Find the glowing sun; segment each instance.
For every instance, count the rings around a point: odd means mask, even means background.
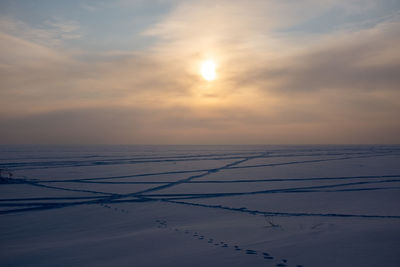
[[[201,73],[204,79],[208,81],[210,81],[215,80],[216,76],[216,67],[215,62],[211,60],[206,60],[208,61],[204,61],[201,66]]]

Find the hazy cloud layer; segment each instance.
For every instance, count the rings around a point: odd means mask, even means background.
[[[153,43],[144,49],[132,49],[128,51],[90,51],[66,44],[67,39],[85,38],[84,26],[74,20],[48,19],[38,28],[8,16],[0,19],[0,135],[1,143],[119,143],[156,144],[188,143],[192,144],[251,143],[400,143],[400,125],[398,118],[400,111],[400,21],[399,10],[373,1],[306,1],[169,1],[173,8],[153,25],[142,29],[142,36],[154,38]],[[213,58],[218,65],[217,81],[205,82],[199,74],[201,61]],[[92,13],[98,12],[99,6],[84,5],[80,7]],[[129,2],[120,1],[115,4],[129,9]],[[317,28],[324,23],[324,30]]]

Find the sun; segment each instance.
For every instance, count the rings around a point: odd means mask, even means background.
[[[201,66],[201,73],[204,79],[208,81],[212,81],[215,80],[216,76],[216,65],[214,61],[212,60],[206,60],[208,61],[204,61]]]

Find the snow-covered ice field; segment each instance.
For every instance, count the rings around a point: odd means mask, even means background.
[[[0,266],[290,266],[319,267],[342,266],[400,266],[400,146],[84,146],[0,146],[0,165],[2,176],[0,187]]]

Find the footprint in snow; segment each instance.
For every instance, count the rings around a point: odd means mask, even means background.
[[[246,252],[246,254],[252,255],[256,255],[258,253],[254,250],[251,250],[247,249]]]
[[[266,259],[271,260],[275,258],[269,255],[271,254],[265,252],[263,253],[264,259]]]
[[[286,262],[287,264],[287,260],[286,259],[282,259],[282,263],[279,263],[275,265],[278,267],[286,267],[287,266]]]
[[[219,242],[214,242],[214,238],[208,238],[208,243],[210,244],[214,244],[214,246],[219,246],[223,248],[225,248],[229,247],[229,245],[223,241]],[[165,220],[156,220],[157,223],[159,228],[167,228],[167,223]],[[249,255],[258,255],[258,251],[250,249],[245,249],[245,253]],[[274,266],[279,267],[287,267],[287,260],[282,258],[281,263],[278,263]],[[262,252],[262,256],[267,260],[272,260],[275,258],[266,252]],[[197,237],[197,239],[201,240],[205,239],[205,235],[201,235],[197,232],[193,232],[193,237]],[[232,247],[237,251],[241,251],[242,249],[237,245],[236,245]],[[181,231],[177,228],[168,228],[177,232]],[[192,233],[190,232],[192,231],[186,230],[182,232],[186,234]],[[305,267],[302,265],[296,265],[296,267]]]

